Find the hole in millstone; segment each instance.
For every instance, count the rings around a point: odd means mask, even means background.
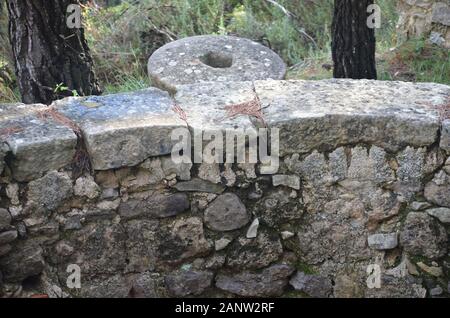
[[[219,52],[208,52],[208,53],[200,57],[200,61],[206,65],[207,65],[214,68],[228,68],[232,66],[233,64],[233,56],[230,54]]]

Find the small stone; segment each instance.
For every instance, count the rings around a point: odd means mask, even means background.
[[[12,205],[18,205],[20,204],[19,197],[19,185],[16,183],[10,183],[12,184],[8,184],[6,188],[6,193],[11,202]]]
[[[0,245],[0,257],[5,255],[9,253],[11,251],[12,247],[12,246],[8,244],[6,245]]]
[[[443,291],[442,287],[438,286],[430,290],[430,295],[433,296],[438,296],[442,294],[443,292]]]
[[[214,231],[231,231],[244,227],[249,221],[249,217],[246,208],[237,195],[233,193],[227,193],[217,197],[208,207],[205,211],[205,224]]]
[[[178,164],[173,161],[171,157],[161,157],[162,168],[166,176],[167,176],[171,174],[175,174],[180,180],[187,181],[191,179],[191,175],[190,171],[192,167],[192,163],[180,163]]]
[[[273,184],[275,187],[280,185],[285,186],[292,188],[296,190],[300,190],[300,179],[298,176],[292,175],[276,175],[272,176]]]
[[[1,230],[8,227],[11,223],[11,221],[12,219],[10,214],[6,209],[0,208],[0,230]]]
[[[35,203],[39,206],[49,210],[54,210],[60,206],[62,202],[70,197],[73,191],[72,186],[72,181],[66,173],[60,173],[56,171],[51,171],[42,178],[32,181],[28,185],[29,190],[28,193],[28,201]]]
[[[215,249],[216,251],[220,251],[226,248],[231,242],[232,241],[226,238],[222,238],[216,241],[215,242]]]
[[[391,233],[387,234],[378,234],[370,235],[368,238],[368,243],[369,247],[378,250],[387,250],[396,248],[398,244],[398,237],[397,233]]]
[[[93,177],[92,176],[89,176],[85,177],[81,177],[77,179],[74,188],[74,195],[82,197],[86,197],[91,200],[97,198],[100,194],[100,188],[95,182]]]
[[[209,193],[220,194],[224,192],[225,188],[224,186],[206,181],[196,178],[190,181],[184,182],[180,182],[174,185],[173,187],[179,191],[182,192],[204,192]]]
[[[430,209],[426,210],[427,213],[432,216],[438,219],[439,219],[439,221],[443,223],[448,224],[450,223],[450,208],[437,208],[433,209]]]
[[[287,265],[279,265],[277,264],[265,269],[261,272],[256,273],[247,271],[236,274],[219,274],[216,279],[216,287],[240,296],[247,297],[272,297],[281,296],[288,283],[288,277],[293,273],[294,269]]]
[[[66,242],[62,241],[61,241],[57,243],[55,248],[58,255],[65,257],[72,255],[74,251],[74,248]]]
[[[198,172],[198,176],[199,178],[216,184],[221,182],[221,175],[220,168],[219,164],[214,164],[202,163],[199,168]]]
[[[431,207],[432,205],[430,203],[426,202],[422,202],[414,201],[415,202],[411,203],[411,209],[415,211],[421,211]]]
[[[425,272],[435,277],[442,277],[443,275],[443,271],[441,267],[431,266],[429,266],[422,262],[418,262],[417,265],[417,266]]]
[[[22,244],[18,244],[8,255],[8,257],[0,259],[0,265],[5,281],[12,282],[21,282],[26,278],[40,274],[44,268],[44,260],[42,256],[43,251],[41,247],[32,242],[27,241]]]
[[[118,189],[112,188],[108,188],[103,190],[101,195],[100,198],[101,199],[110,199],[117,198],[119,196],[119,192]]]
[[[306,274],[302,272],[298,272],[289,282],[296,290],[304,292],[310,296],[316,298],[328,298],[332,291],[332,284],[330,279],[326,277],[317,275]]]
[[[258,233],[259,221],[259,220],[257,217],[252,223],[249,228],[247,232],[246,237],[249,239],[256,238]]]
[[[286,240],[295,236],[295,234],[289,231],[283,231],[282,233],[281,231],[281,236],[283,240]]]
[[[11,230],[13,231],[8,231],[1,233],[0,234],[0,245],[3,245],[11,242],[15,240],[18,236],[18,234],[16,230]]]
[[[177,297],[185,297],[190,295],[197,296],[201,294],[208,288],[211,286],[213,278],[213,273],[209,272],[201,271],[188,271],[179,273],[167,275],[165,278],[165,283],[171,295]]]
[[[447,253],[447,234],[445,228],[433,218],[427,214],[422,212],[410,212],[406,218],[403,229],[400,234],[400,243],[406,252],[415,255],[423,256],[432,259],[436,259],[443,256]]]
[[[443,171],[439,171],[435,176],[432,181],[426,184],[424,194],[426,199],[431,202],[437,205],[450,208],[450,176]]]

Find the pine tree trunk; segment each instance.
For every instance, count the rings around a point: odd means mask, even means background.
[[[97,95],[101,93],[93,68],[93,62],[84,35],[84,29],[70,28],[66,24],[67,8],[69,4],[77,4],[77,0],[7,0],[9,16],[9,32],[15,64],[17,78],[23,102],[28,103],[41,103],[50,104],[53,100],[72,95],[75,90],[80,96],[91,95]],[[67,90],[63,89],[55,90],[58,85],[69,88]]]
[[[332,53],[334,64],[334,78],[341,78],[364,79],[377,79],[375,56],[376,43],[375,38],[375,29],[367,26],[367,18],[371,15],[367,11],[368,6],[374,3],[374,0],[335,0],[334,16],[332,29],[333,29]]]

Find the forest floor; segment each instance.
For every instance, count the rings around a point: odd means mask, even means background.
[[[122,0],[122,4],[108,8],[89,6],[84,7],[84,20],[85,32],[96,66],[96,72],[105,93],[112,93],[136,90],[147,87],[151,84],[148,79],[146,67],[148,57],[158,48],[168,42],[183,37],[204,34],[225,34],[246,37],[268,46],[280,55],[289,67],[288,79],[323,79],[332,77],[332,65],[330,47],[333,0],[276,0],[280,7],[267,0],[167,0],[162,1],[150,0]],[[420,39],[407,42],[397,47],[395,27],[398,17],[396,11],[396,0],[377,0],[382,10],[382,28],[377,31],[377,64],[379,80],[401,80],[450,84],[450,51],[438,47]],[[20,98],[12,70],[9,46],[7,42],[7,18],[3,9],[4,15],[0,17],[0,102],[17,102]]]

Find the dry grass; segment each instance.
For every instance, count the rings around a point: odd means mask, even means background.
[[[243,115],[246,115],[254,117],[261,121],[265,125],[265,121],[263,116],[261,102],[259,98],[255,92],[254,94],[254,99],[248,102],[247,102],[225,106],[225,110],[227,111],[227,116],[231,118]]]
[[[12,126],[14,127],[8,127],[0,129],[0,138],[6,138],[16,133],[21,132],[24,130],[22,127],[16,126]]]
[[[178,114],[179,118],[185,122],[187,125],[187,115],[185,111],[177,104],[174,104],[174,106],[172,108],[173,111]]]

